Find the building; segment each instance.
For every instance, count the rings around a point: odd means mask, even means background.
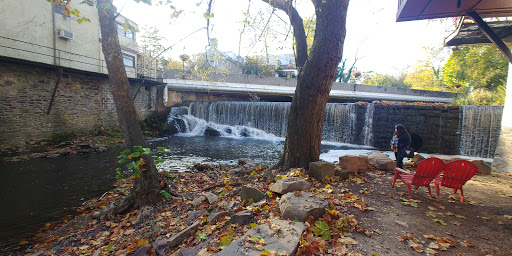
[[[210,65],[227,73],[232,74],[242,74],[241,64],[243,63],[243,58],[231,51],[226,52],[219,50],[218,44],[218,40],[213,37],[210,41],[210,47],[207,51],[208,58]]]
[[[107,70],[101,47],[101,34],[98,14],[93,0],[86,0],[94,5],[82,4],[76,4],[72,6],[80,11],[80,16],[88,18],[91,22],[76,22],[80,18],[73,15],[68,16],[64,14],[65,6],[60,4],[53,4],[46,1],[3,1],[0,11],[0,17],[2,17],[2,25],[0,29],[0,56],[24,60],[85,71],[107,74]],[[137,74],[140,55],[136,39],[137,24],[120,14],[116,19],[118,25],[119,39],[123,54],[125,67],[129,78],[136,78]],[[132,28],[127,30],[122,25],[126,23]]]
[[[86,133],[99,128],[112,128],[118,126],[116,106],[111,93],[101,43],[101,33],[97,10],[93,0],[85,0],[81,5],[78,0],[73,7],[80,11],[80,16],[88,18],[90,22],[77,23],[77,17],[64,15],[66,8],[59,4],[53,4],[45,0],[29,1],[7,1],[2,1],[0,15],[2,24],[0,28],[0,141],[4,146],[0,153],[18,152],[43,145],[57,135],[65,133],[70,134]],[[147,69],[141,74],[137,64],[141,62],[137,42],[136,24],[123,16],[118,16],[116,20],[118,24],[119,38],[131,91],[138,119],[143,119],[149,115],[162,109],[159,99],[163,99],[163,86],[155,79],[148,79]],[[123,25],[134,29],[124,29]]]

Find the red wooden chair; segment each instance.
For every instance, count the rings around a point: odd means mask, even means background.
[[[400,168],[395,168],[395,174],[392,185],[393,187],[398,177],[407,186],[409,197],[412,198],[412,185],[417,189],[421,186],[427,187],[429,194],[431,200],[432,198],[430,185],[430,182],[440,174],[444,167],[444,162],[438,158],[433,157],[422,160],[418,163],[416,173],[412,173],[404,170]]]
[[[461,202],[464,203],[463,191],[462,186],[475,175],[479,168],[474,164],[466,160],[457,160],[448,163],[445,165],[443,174],[436,178],[435,181],[437,196],[439,198],[441,186],[447,187],[453,189],[453,193],[456,193],[458,189],[460,189],[461,195]]]

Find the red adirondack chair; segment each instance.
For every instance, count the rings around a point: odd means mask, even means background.
[[[409,197],[412,198],[412,185],[417,189],[421,186],[427,187],[429,194],[431,200],[432,198],[430,185],[430,182],[440,174],[444,167],[444,162],[438,158],[433,157],[422,160],[418,163],[416,173],[412,173],[404,170],[400,168],[395,168],[395,174],[392,185],[393,187],[398,177],[407,186]]]
[[[475,175],[479,168],[474,164],[468,161],[464,160],[457,160],[448,163],[445,165],[443,174],[436,178],[435,181],[437,196],[439,198],[441,186],[447,187],[453,189],[453,193],[456,193],[458,189],[460,189],[461,195],[461,202],[464,203],[463,191],[462,186]]]

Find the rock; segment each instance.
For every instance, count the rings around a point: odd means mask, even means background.
[[[192,205],[196,207],[197,207],[202,204],[203,201],[207,199],[206,198],[205,196],[201,196],[197,198],[192,201]]]
[[[328,206],[328,202],[312,193],[308,192],[301,192],[299,196],[295,192],[291,192],[282,196],[279,202],[279,206],[281,214],[281,219],[288,219],[293,220],[296,218],[300,221],[304,222],[308,216],[313,216],[317,218],[322,217],[325,212],[325,210]]]
[[[376,152],[367,157],[368,158],[369,164],[374,166],[375,168],[379,170],[394,171],[396,165],[394,161],[386,155],[381,152]]]
[[[200,209],[202,210],[192,211],[194,212],[189,212],[187,219],[184,223],[185,225],[189,225],[193,223],[196,219],[204,215],[204,214],[208,212],[204,209]]]
[[[95,251],[92,256],[101,256],[102,254],[102,253],[101,249],[99,249]]]
[[[236,208],[234,207],[240,204],[240,202],[235,200],[234,200],[232,201],[231,201],[227,204],[225,208],[229,210]]]
[[[158,237],[152,245],[153,247],[153,249],[157,250],[162,249],[167,247],[167,239],[164,239],[166,238],[159,236],[161,237]]]
[[[395,223],[406,228],[409,228],[409,225],[405,222],[399,221],[395,221]]]
[[[205,130],[204,135],[207,136],[219,136],[222,134],[219,131],[211,127],[207,127]]]
[[[440,155],[432,154],[427,156],[430,158],[431,157],[435,157],[440,159],[445,163],[446,163],[457,160],[461,160],[462,158],[456,156]]]
[[[251,223],[254,218],[253,214],[251,211],[247,210],[236,213],[232,216],[231,217],[231,223],[239,224],[242,225],[246,225],[250,223]]]
[[[240,196],[242,201],[248,201],[252,200],[254,202],[258,202],[266,198],[266,194],[258,189],[247,186],[242,186]]]
[[[238,176],[239,174],[242,170],[242,168],[235,168],[230,170],[229,169],[228,174],[229,174],[233,176]]]
[[[148,244],[147,246],[141,247],[132,255],[135,256],[142,256],[147,255],[147,253],[150,247]]]
[[[332,164],[328,162],[322,161],[318,161],[314,162],[310,162],[309,165],[309,175],[317,180],[321,180],[325,178],[325,177],[329,177],[333,175],[334,173],[334,169]]]
[[[414,165],[416,165],[421,161],[425,159],[422,155],[415,153],[413,158],[409,159],[409,163],[410,162]]]
[[[363,156],[346,155],[344,156],[339,157],[339,161],[338,166],[343,169],[353,173],[363,172],[367,170],[369,162],[367,157]]]
[[[275,184],[270,187],[270,191],[275,192],[279,194],[285,194],[291,191],[302,190],[307,190],[311,188],[311,184],[307,181],[301,178],[293,177],[287,177],[277,181]]]
[[[192,248],[182,248],[177,252],[173,255],[176,256],[194,256],[198,255],[200,250],[205,247],[207,246],[207,242],[204,242]]]
[[[40,251],[39,251],[30,255],[31,256],[42,256],[46,254],[46,251],[42,250]]]
[[[152,215],[153,207],[149,206],[144,206],[141,210],[136,219],[136,223],[139,223],[144,219]]]
[[[259,237],[267,243],[264,247],[267,251],[285,252],[278,255],[293,255],[296,251],[299,245],[301,234],[306,230],[306,226],[304,223],[281,220],[273,220],[268,223],[263,224],[251,229],[244,235],[241,238],[234,241],[228,246],[221,251],[215,254],[217,256],[232,256],[237,255],[256,256],[260,256],[262,252],[254,248],[255,242],[250,241],[250,237]],[[245,247],[248,242],[251,246]]]
[[[232,214],[231,212],[227,211],[221,211],[223,212],[218,212],[214,213],[209,216],[208,215],[207,222],[209,223],[213,222],[217,222],[217,220],[225,216],[231,216]]]
[[[242,158],[238,159],[238,165],[245,166],[243,165],[247,164],[247,160]]]
[[[218,202],[219,201],[219,197],[216,195],[210,192],[205,195],[205,196],[210,204],[213,204]]]
[[[240,132],[240,136],[245,137],[250,137],[250,132],[247,128],[243,128]]]
[[[173,248],[180,244],[192,234],[196,232],[201,222],[202,221],[197,221],[193,223],[193,224],[186,228],[182,231],[174,235],[166,241],[167,246],[171,248]]]
[[[335,175],[339,177],[343,180],[349,179],[350,177],[351,172],[347,170],[337,170],[335,173]]]
[[[491,166],[484,161],[482,160],[470,160],[470,162],[471,162],[477,166],[478,168],[477,174],[482,174],[486,175],[491,173]]]

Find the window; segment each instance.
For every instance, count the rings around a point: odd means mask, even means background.
[[[132,31],[130,30],[125,30],[122,24],[121,23],[117,23],[118,34],[123,36],[129,39],[133,39],[134,35]]]
[[[126,54],[123,54],[123,64],[126,66],[131,67],[135,67],[135,56],[130,55]]]

